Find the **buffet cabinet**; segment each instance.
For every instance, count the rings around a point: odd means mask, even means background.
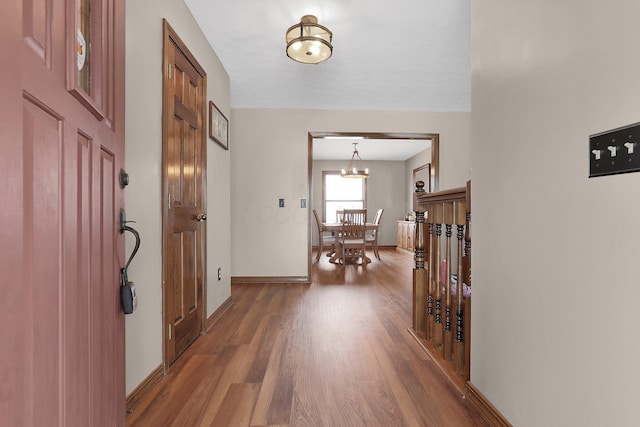
[[[415,229],[416,225],[414,221],[397,221],[398,225],[397,240],[397,245],[396,250],[407,254],[414,255],[414,249]]]

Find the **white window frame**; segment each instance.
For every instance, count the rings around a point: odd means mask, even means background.
[[[362,202],[363,209],[367,209],[367,178],[342,178],[351,180],[356,179],[360,179],[362,183],[362,199],[344,200],[326,200],[327,188],[327,181],[326,177],[329,176],[340,175],[341,171],[322,171],[322,222],[331,222],[335,221],[335,218],[327,218],[327,201],[332,202]]]

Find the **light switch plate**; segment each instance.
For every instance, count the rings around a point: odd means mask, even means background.
[[[590,162],[589,177],[594,177],[625,173],[640,171],[640,122],[627,126],[589,136],[589,150]]]
[[[279,198],[278,203],[279,208],[281,208],[285,207],[285,199],[283,198]]]

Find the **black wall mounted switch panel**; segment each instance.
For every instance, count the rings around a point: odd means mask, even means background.
[[[589,136],[589,150],[590,162],[589,177],[594,177],[624,173],[640,171],[640,123],[636,123],[631,125]]]

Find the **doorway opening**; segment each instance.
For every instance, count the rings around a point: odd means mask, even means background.
[[[331,143],[332,149],[338,149],[345,155],[340,161],[346,165],[353,150],[352,146],[353,140],[357,140],[364,163],[367,163],[367,142],[372,149],[374,145],[382,151],[387,147],[389,152],[399,152],[402,145],[411,143],[420,144],[426,149],[430,144],[430,155],[428,161],[430,165],[429,172],[429,181],[425,188],[430,188],[430,191],[438,191],[439,173],[439,133],[406,133],[340,132],[308,132],[308,191],[309,197],[308,258],[308,276],[311,278],[313,234],[313,219],[311,215],[312,209],[317,203],[318,195],[314,196],[318,191],[316,187],[321,183],[313,176],[319,172],[314,170],[314,144]],[[409,210],[413,204],[412,198],[406,202]],[[370,181],[374,175],[376,170],[370,170]],[[388,160],[398,159],[390,157]],[[412,169],[407,172],[411,174]]]

